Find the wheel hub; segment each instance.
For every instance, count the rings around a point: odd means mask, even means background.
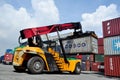
[[[77,71],[80,71],[80,69],[81,68],[77,67]]]
[[[35,62],[34,65],[34,69],[38,70],[38,68],[39,70],[41,66],[40,62]]]

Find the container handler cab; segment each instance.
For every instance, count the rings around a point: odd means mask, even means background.
[[[62,38],[60,36],[59,31],[70,29],[74,29],[74,34],[78,34],[82,33],[82,28],[80,23],[78,22],[75,23],[72,23],[58,24],[47,26],[46,26],[41,27],[33,28],[24,29],[20,31],[20,34],[19,42],[21,42],[20,40],[25,39],[27,39],[28,43],[26,46],[21,46],[16,48],[14,55],[13,62],[13,66],[15,70],[15,71],[19,72],[24,71],[27,69],[29,73],[34,74],[36,74],[41,73],[45,71],[52,72],[67,72],[65,71],[76,74],[80,74],[81,72],[81,64],[80,66],[81,60],[79,59],[74,58],[66,57],[66,54],[64,50],[62,42]],[[60,44],[59,47],[61,47],[61,52],[59,51],[57,51],[58,46],[56,44],[58,43],[55,41],[49,40],[47,33],[48,34],[53,32],[57,32],[59,44]],[[43,41],[41,38],[41,35],[46,35],[47,37],[47,41]],[[33,44],[32,40],[35,40],[37,44]],[[45,45],[47,46],[44,46]]]

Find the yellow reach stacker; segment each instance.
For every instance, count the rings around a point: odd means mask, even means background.
[[[82,33],[81,26],[82,25],[78,22],[75,23],[72,23],[58,24],[47,26],[32,28],[24,29],[20,31],[20,36],[19,40],[20,46],[15,49],[15,51],[13,61],[13,66],[16,72],[26,71],[25,70],[27,69],[29,73],[34,74],[36,74],[41,73],[45,71],[52,72],[68,72],[74,74],[80,74],[81,72],[81,64],[80,66],[81,60],[79,59],[68,57],[66,55],[64,48],[63,49],[62,38],[60,36],[59,32],[63,30],[72,29],[74,29],[74,35],[72,36],[77,35]],[[49,33],[53,33],[51,32],[57,32],[58,37],[59,39],[57,41],[53,40],[49,40],[48,35]],[[41,35],[45,35],[47,36],[47,40],[45,41],[42,40]],[[22,43],[22,39],[23,41],[24,39],[27,39],[26,45],[25,43]],[[59,46],[58,44],[59,42]]]

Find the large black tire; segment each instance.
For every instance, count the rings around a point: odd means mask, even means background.
[[[81,66],[79,61],[76,65],[75,69],[73,73],[76,74],[80,74],[81,72]]]
[[[38,74],[43,72],[44,66],[44,62],[42,58],[37,56],[30,58],[27,64],[28,72],[32,74]]]
[[[13,66],[16,72],[25,72],[26,68],[21,66]]]

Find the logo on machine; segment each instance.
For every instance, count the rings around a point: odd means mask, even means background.
[[[77,43],[72,42],[68,41],[66,45],[65,43],[65,49],[76,48],[85,47],[86,45],[86,43],[85,42]]]
[[[112,41],[112,49],[115,51],[120,51],[120,39],[116,39]]]

